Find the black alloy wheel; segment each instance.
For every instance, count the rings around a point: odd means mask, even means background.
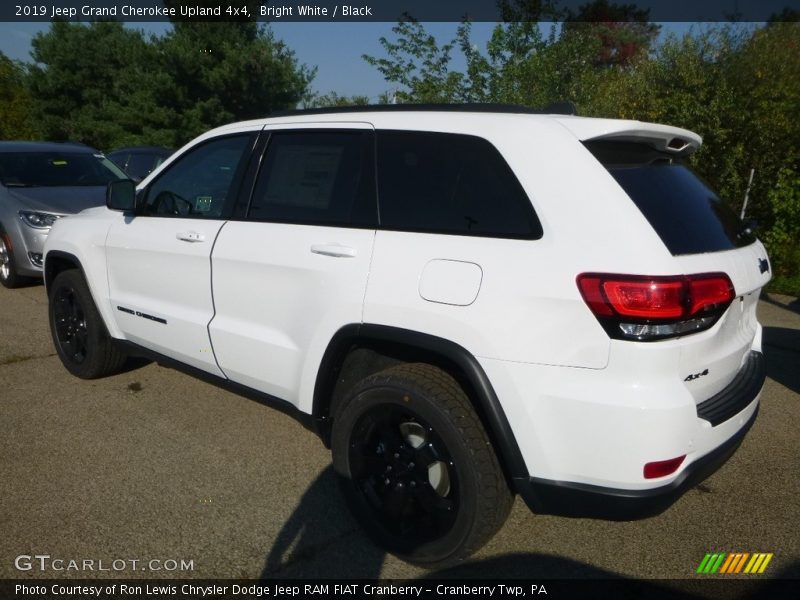
[[[429,567],[443,567],[457,563],[476,551],[500,529],[510,510],[513,497],[483,425],[464,390],[450,374],[430,364],[406,362],[365,378],[347,393],[335,410],[331,441],[334,467],[346,499],[354,515],[375,542],[406,561]]]
[[[459,485],[455,464],[446,446],[433,427],[418,415],[397,405],[376,404],[365,412],[358,420],[353,430],[349,453],[350,471],[353,483],[358,487],[375,519],[383,527],[411,548],[430,542],[446,534],[453,526],[459,505]]]
[[[56,340],[62,353],[72,362],[78,365],[85,361],[88,353],[88,332],[85,312],[80,300],[74,289],[66,287],[60,287],[53,294],[53,310]]]
[[[85,279],[78,269],[69,269],[58,273],[48,286],[49,306],[49,317],[51,333],[57,353],[64,367],[74,375],[84,379],[91,379],[118,372],[126,360],[125,354],[114,344],[97,309]]]

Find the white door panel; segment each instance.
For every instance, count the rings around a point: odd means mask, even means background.
[[[216,364],[208,335],[207,326],[213,315],[211,288],[210,254],[213,242],[225,221],[154,217],[136,217],[112,225],[107,240],[108,280],[112,311],[120,329],[130,341],[214,374],[223,375]]]
[[[229,222],[222,231],[215,245],[213,256],[213,283],[216,314],[209,328],[218,360],[226,376],[232,380],[298,405],[301,380],[307,356],[321,356],[329,340],[343,324],[361,322],[363,302],[374,236],[374,230],[243,222]],[[330,249],[349,249],[341,255],[319,252],[319,247]]]

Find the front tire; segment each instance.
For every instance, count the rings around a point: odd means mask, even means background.
[[[26,277],[19,275],[15,266],[15,258],[10,240],[5,232],[0,229],[0,284],[9,289],[17,288],[29,283],[30,279]]]
[[[454,564],[478,550],[500,529],[510,510],[513,499],[485,430],[464,391],[449,374],[429,364],[413,363],[396,366],[366,378],[347,395],[334,421],[332,435],[333,463],[347,500],[354,514],[377,543],[406,561],[428,567],[440,567]]]
[[[84,379],[94,379],[117,372],[125,362],[126,357],[114,345],[97,310],[87,285],[81,273],[75,268],[58,273],[49,289],[49,318],[52,338],[61,362],[70,373]]]

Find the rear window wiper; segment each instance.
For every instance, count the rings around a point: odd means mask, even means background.
[[[756,231],[758,227],[758,223],[755,219],[750,219],[742,224],[736,234],[739,239],[746,236],[754,236]]]

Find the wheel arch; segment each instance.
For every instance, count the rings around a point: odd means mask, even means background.
[[[64,250],[50,250],[45,253],[43,271],[44,281],[48,295],[52,284],[58,274],[68,269],[77,269],[85,280],[92,298],[107,331],[113,338],[122,339],[123,335],[118,329],[112,315],[110,313],[110,305],[107,300],[107,283],[105,279],[105,262],[91,263],[92,256],[87,256],[85,262],[75,254]]]
[[[51,250],[45,255],[44,270],[44,280],[46,288],[49,289],[56,276],[65,270],[74,268],[79,270],[84,278],[88,281],[82,265],[79,259],[74,255],[67,252],[55,250]]]
[[[515,489],[514,481],[522,477],[526,482],[530,476],[507,417],[488,377],[476,358],[467,350],[455,342],[425,333],[388,326],[371,324],[351,324],[341,328],[331,339],[321,361],[314,388],[312,411],[316,431],[327,447],[330,443],[331,425],[344,390],[354,383],[351,370],[355,373],[358,380],[393,364],[412,361],[427,362],[444,369],[456,378],[465,390],[489,435],[509,484]],[[356,365],[348,365],[348,360],[360,351],[364,354],[355,360]]]

